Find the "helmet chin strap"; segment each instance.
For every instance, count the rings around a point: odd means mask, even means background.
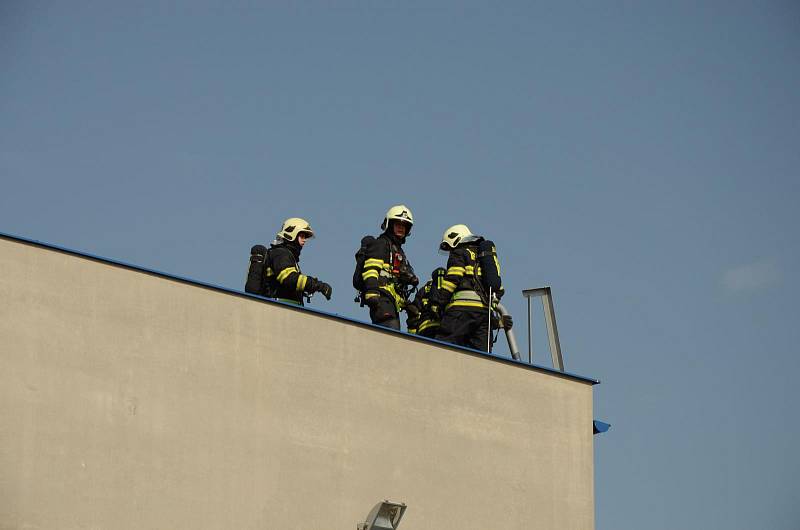
[[[392,240],[401,244],[401,245],[405,243],[407,236],[407,235],[402,237],[402,238],[395,235],[393,231],[393,228],[391,226],[385,230],[384,234]]]

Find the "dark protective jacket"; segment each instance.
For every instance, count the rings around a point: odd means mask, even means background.
[[[301,246],[295,242],[288,241],[275,245],[271,245],[270,254],[271,269],[268,273],[276,298],[283,301],[303,305],[303,293],[309,294],[316,291],[318,279],[302,274],[299,267]]]
[[[488,291],[484,285],[481,267],[478,261],[478,248],[476,242],[456,247],[450,252],[447,265],[447,270],[441,289],[437,294],[436,302],[447,310],[453,308],[459,309],[488,310]],[[493,263],[498,279],[500,276],[499,262],[495,259]],[[497,293],[498,298],[502,296],[503,292],[502,286]]]
[[[405,306],[406,302],[404,294],[404,280],[409,274],[413,276],[413,271],[401,246],[403,242],[388,232],[384,232],[373,241],[366,250],[362,276],[364,283],[365,300],[382,295],[393,301],[398,312]]]

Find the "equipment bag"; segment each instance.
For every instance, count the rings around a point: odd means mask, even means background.
[[[370,235],[362,237],[360,247],[355,254],[356,265],[353,276],[353,286],[357,291],[362,292],[364,289],[364,281],[362,275],[368,247],[374,242],[376,238]]]
[[[262,245],[256,245],[251,248],[250,263],[245,286],[245,292],[267,297],[273,297],[274,295],[269,276],[271,276],[271,261],[269,249]]]

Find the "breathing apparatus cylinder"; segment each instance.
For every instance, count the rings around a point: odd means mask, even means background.
[[[250,264],[245,287],[246,292],[254,294],[262,295],[264,290],[265,274],[264,266],[266,262],[267,248],[262,245],[256,245],[251,248]]]
[[[478,246],[478,262],[481,268],[482,274],[482,280],[488,290],[497,293],[501,288],[501,279],[499,273],[499,264],[495,246],[493,242],[489,240],[482,240]]]

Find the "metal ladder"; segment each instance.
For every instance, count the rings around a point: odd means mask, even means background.
[[[528,340],[528,363],[532,364],[533,356],[532,335],[531,300],[534,298],[541,298],[548,338],[549,346],[553,364],[553,368],[564,373],[564,366],[558,333],[551,289],[548,285],[544,287],[523,290],[522,293],[527,300]]]

